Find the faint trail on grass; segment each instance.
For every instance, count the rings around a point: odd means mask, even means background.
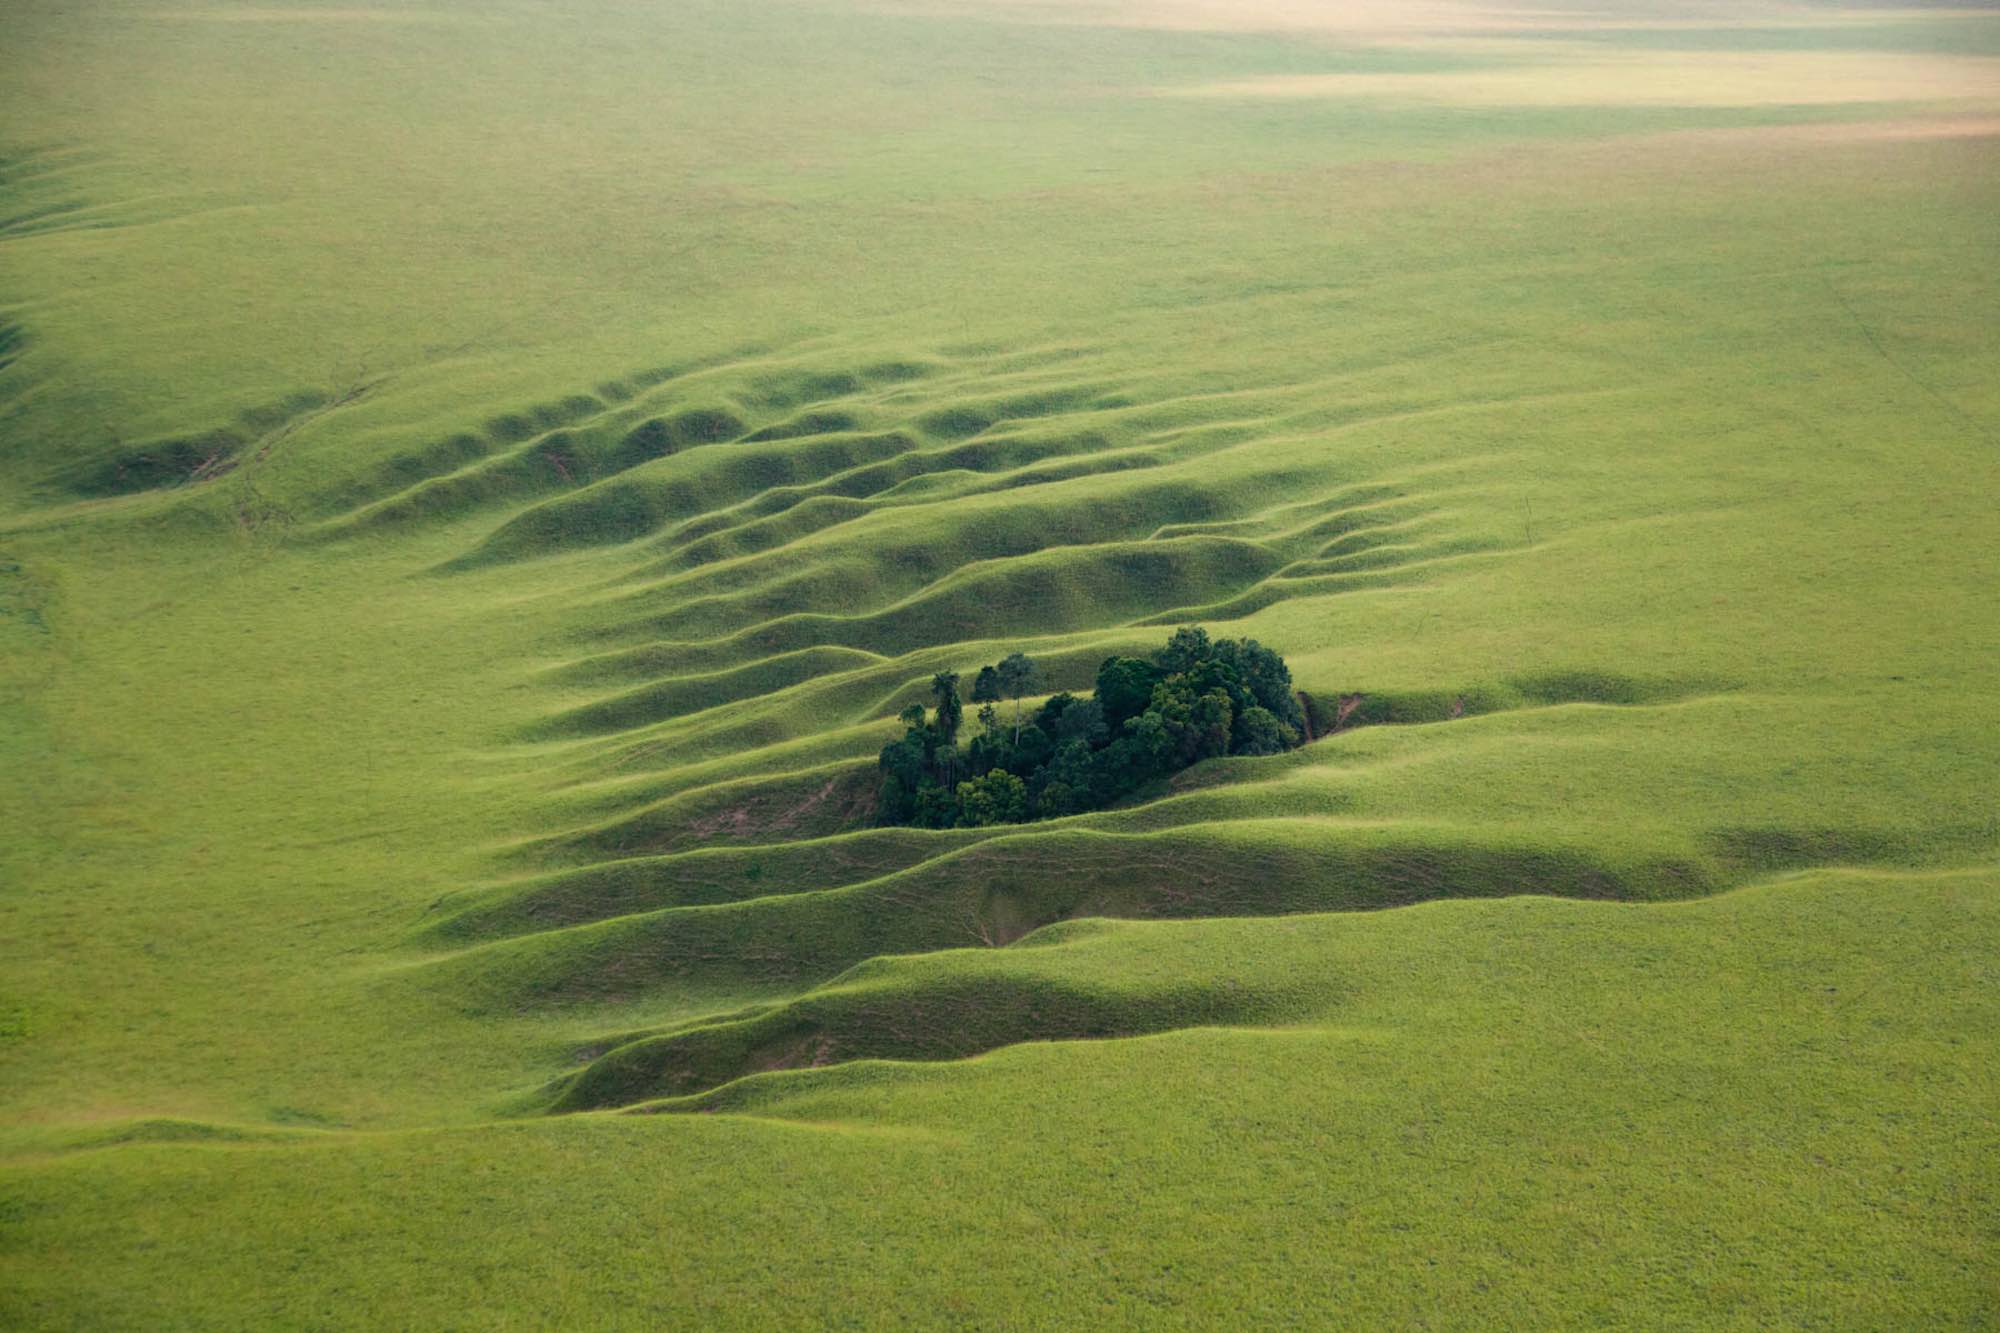
[[[1976,419],[1891,353],[1873,330],[1828,276],[1823,273],[1819,275],[1822,284],[1876,354],[1901,376],[1943,410],[1978,437],[1991,441],[1996,437],[1990,427]]]
[[[320,406],[283,422],[248,447],[239,476],[242,494],[233,507],[238,532],[251,539],[272,522],[287,530],[297,522],[292,509],[269,498],[252,478],[249,468],[266,461],[278,447],[303,429],[357,403],[394,378],[390,373],[371,377],[365,366],[358,368],[344,386],[334,390]],[[213,470],[199,469],[189,480],[197,483],[237,469],[239,465],[226,456],[214,462]]]

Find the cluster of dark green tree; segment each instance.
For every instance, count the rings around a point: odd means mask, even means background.
[[[932,680],[933,710],[912,703],[901,715],[907,732],[881,751],[880,822],[938,828],[980,826],[1062,816],[1103,808],[1144,785],[1202,760],[1225,755],[1268,755],[1298,746],[1307,726],[1284,659],[1253,640],[1212,640],[1198,627],[1182,627],[1149,659],[1113,656],[1101,663],[1090,697],[1059,692],[1031,712],[1024,712],[1022,698],[1037,693],[1041,676],[1035,662],[1018,652],[978,672],[970,697],[979,707],[979,733],[961,745],[963,712],[957,672],[940,672]]]

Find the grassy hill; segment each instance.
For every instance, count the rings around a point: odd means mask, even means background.
[[[1316,7],[1238,0],[303,5],[15,4],[0,76],[0,1322],[19,1327],[1538,1324],[1984,1326],[2000,1315],[2000,988],[2000,521],[2000,18],[1977,11],[1783,6]],[[1187,621],[1276,646],[1315,698],[1361,697],[1351,725],[1288,755],[1210,761],[1122,808],[1028,826],[940,831],[870,827],[874,755],[931,678],[1025,648],[1060,689]]]

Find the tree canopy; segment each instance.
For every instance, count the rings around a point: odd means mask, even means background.
[[[979,709],[980,733],[959,745],[963,716],[956,672],[940,672],[932,680],[933,711],[913,703],[901,713],[906,733],[881,751],[880,822],[931,827],[971,827],[1048,818],[1104,808],[1147,783],[1214,756],[1274,754],[1301,745],[1306,723],[1283,657],[1253,640],[1211,639],[1199,627],[1185,626],[1149,659],[1113,656],[1099,666],[1091,696],[1057,692],[1025,716],[1021,701],[1041,687],[1041,673],[1035,661],[1018,651],[976,673],[971,697]],[[1012,717],[1003,719],[996,704],[1013,701]]]

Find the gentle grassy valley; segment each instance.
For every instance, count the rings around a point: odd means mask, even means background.
[[[2000,15],[1990,9],[1570,0],[1526,10],[1255,0],[798,0],[377,5],[16,0],[0,42],[0,1316],[5,1327],[1992,1326],[2000,1301]],[[876,756],[935,676],[1031,652],[1052,690],[1086,692],[1106,656],[1149,652],[1180,623],[1273,646],[1314,699],[1353,702],[1346,725],[1293,751],[1204,761],[1106,811],[979,828],[878,827]]]

